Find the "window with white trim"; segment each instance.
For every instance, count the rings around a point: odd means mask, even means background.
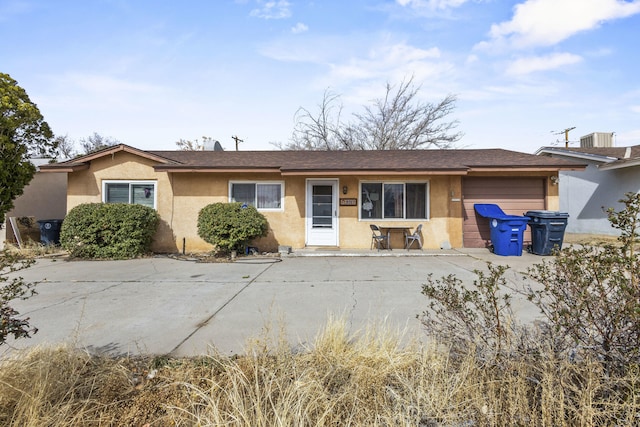
[[[136,181],[114,180],[103,181],[102,199],[104,203],[117,203],[140,204],[156,209],[156,191],[157,181]]]
[[[360,194],[360,218],[364,220],[397,219],[429,219],[429,186],[428,182],[362,182]]]
[[[283,196],[284,194],[282,182],[230,182],[229,199],[232,202],[238,202],[256,207],[259,210],[264,210],[281,211],[283,208]]]

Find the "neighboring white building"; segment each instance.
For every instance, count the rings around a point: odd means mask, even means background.
[[[38,170],[32,180],[24,189],[24,193],[14,201],[14,208],[6,214],[0,233],[0,248],[3,248],[7,237],[7,233],[12,231],[8,221],[8,217],[34,217],[38,220],[47,219],[63,219],[66,214],[66,205],[67,173],[42,173]],[[36,166],[48,163],[50,159],[31,159]]]
[[[640,192],[640,145],[628,147],[613,147],[611,133],[594,133],[581,138],[580,148],[543,147],[536,152],[537,155],[573,160],[588,165],[584,172],[559,171],[559,184],[560,210],[570,215],[566,230],[567,233],[618,235],[618,231],[612,228],[607,218],[606,209],[611,207],[618,211],[624,207],[619,202],[627,192]]]

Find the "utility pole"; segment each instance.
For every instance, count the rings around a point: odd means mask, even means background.
[[[569,132],[574,129],[576,128],[574,127],[569,127],[571,128],[567,128],[562,131],[554,133],[555,135],[559,135],[564,133],[565,137],[565,148],[568,148],[569,144]]]
[[[235,142],[236,151],[238,151],[238,143],[240,142],[244,142],[243,140],[238,137],[234,135],[234,136],[231,137]]]

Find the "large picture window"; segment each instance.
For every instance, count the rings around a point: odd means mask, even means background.
[[[243,203],[255,207],[259,210],[282,210],[283,206],[283,184],[279,182],[230,182],[230,201]]]
[[[103,202],[108,203],[117,203],[140,204],[156,209],[156,181],[103,181]]]
[[[371,219],[428,219],[428,193],[428,183],[376,182],[363,182],[361,186],[360,209],[360,216],[362,220]]]

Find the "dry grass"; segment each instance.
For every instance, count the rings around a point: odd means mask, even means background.
[[[32,240],[23,241],[22,249],[13,244],[6,244],[4,248],[20,256],[20,258],[28,259],[32,259],[46,257],[66,257],[67,253],[57,246],[43,244]]]
[[[592,246],[599,246],[605,244],[619,244],[618,236],[613,235],[593,234],[571,233],[566,233],[564,236],[563,242],[567,244],[587,245]]]
[[[0,426],[236,426],[240,427],[305,426],[590,426],[638,425],[640,413],[640,372],[637,367],[621,378],[606,377],[596,361],[571,362],[548,356],[516,357],[487,366],[471,354],[456,360],[449,357],[445,347],[422,347],[406,343],[402,336],[380,327],[354,334],[348,333],[344,322],[330,320],[311,348],[296,352],[284,341],[255,340],[243,356],[229,358],[214,354],[205,357],[185,359],[117,359],[95,356],[67,347],[39,347],[0,361]]]

